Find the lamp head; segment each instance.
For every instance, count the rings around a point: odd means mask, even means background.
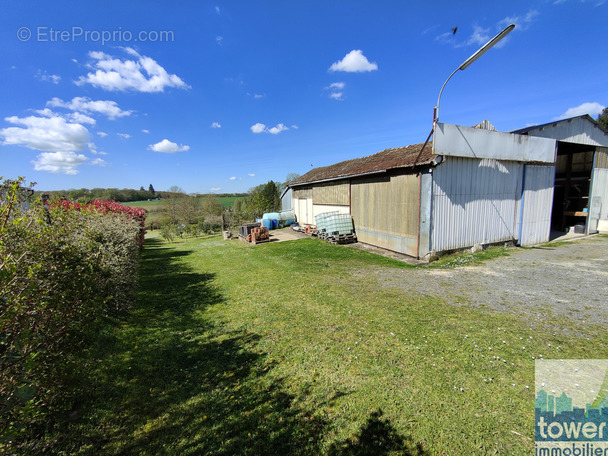
[[[488,50],[496,44],[515,28],[515,24],[510,24],[503,30],[483,46],[464,62],[460,65],[459,69],[463,71]]]

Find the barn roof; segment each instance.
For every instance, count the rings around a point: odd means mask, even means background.
[[[539,131],[544,129],[548,127],[554,127],[560,124],[566,123],[570,123],[576,120],[582,119],[588,121],[606,134],[608,134],[608,130],[607,130],[600,124],[588,114],[584,114],[584,115],[563,119],[550,122],[538,125],[531,126],[516,130],[510,132],[516,134],[526,134],[533,131]]]
[[[410,168],[421,166],[430,165],[433,161],[435,157],[432,152],[432,144],[429,142],[426,147],[422,150],[424,143],[404,147],[387,149],[369,156],[344,161],[328,166],[315,168],[290,183],[292,187],[321,181],[325,181],[367,174],[381,172],[401,168]]]

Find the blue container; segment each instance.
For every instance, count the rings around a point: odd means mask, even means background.
[[[270,230],[274,229],[272,227],[273,225],[272,220],[268,219],[263,219],[264,226],[269,230]]]
[[[277,219],[273,219],[271,220],[272,224],[272,229],[277,229],[278,227],[278,221]]]

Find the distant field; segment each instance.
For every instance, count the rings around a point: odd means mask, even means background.
[[[162,204],[162,200],[152,200],[150,201],[142,201],[121,203],[125,206],[133,207],[144,208],[144,209],[158,206]],[[233,206],[236,199],[241,198],[238,196],[226,196],[224,197],[219,197],[220,204],[225,208],[229,208]],[[202,200],[204,197],[199,198]]]

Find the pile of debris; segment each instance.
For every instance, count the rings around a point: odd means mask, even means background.
[[[249,223],[239,227],[239,238],[250,243],[250,244],[255,245],[259,243],[266,242],[270,241],[270,235],[269,231],[267,227],[262,227],[260,223]]]

